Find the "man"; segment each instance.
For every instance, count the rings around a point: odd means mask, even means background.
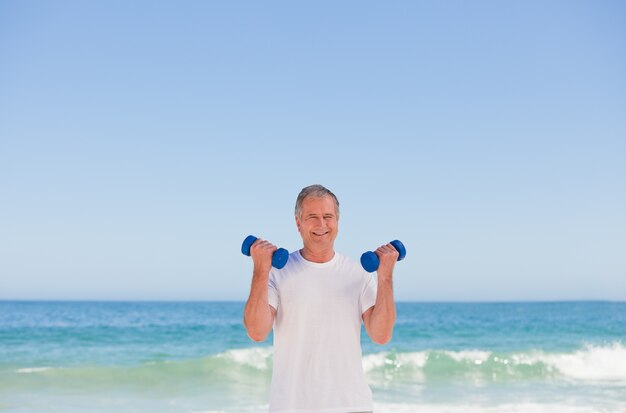
[[[392,285],[392,272],[399,253],[390,243],[375,250],[380,260],[377,282],[355,262],[334,251],[334,242],[338,233],[339,202],[333,193],[321,185],[313,185],[304,188],[296,200],[295,221],[303,241],[303,248],[290,254],[288,264],[280,270],[271,267],[272,254],[278,248],[265,240],[257,239],[250,250],[254,265],[251,289],[244,313],[244,324],[251,339],[258,342],[265,340],[274,325],[274,359],[269,412],[274,413],[338,413],[371,412],[373,408],[371,391],[366,382],[362,366],[360,340],[362,321],[370,338],[377,344],[385,344],[391,339],[396,316]]]

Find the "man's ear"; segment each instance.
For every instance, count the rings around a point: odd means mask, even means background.
[[[299,233],[300,231],[300,221],[297,215],[295,217],[296,224],[298,231]]]

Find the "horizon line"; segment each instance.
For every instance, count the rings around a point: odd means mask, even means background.
[[[20,298],[14,299],[10,299],[0,298],[0,303],[14,302],[67,303],[244,303],[248,300],[217,299],[219,300],[209,299],[87,299],[36,299],[28,298],[24,299]],[[594,302],[599,303],[626,303],[626,299],[524,299],[502,300],[414,300],[395,300],[395,304],[406,303],[445,304],[485,304],[528,303],[590,303]]]

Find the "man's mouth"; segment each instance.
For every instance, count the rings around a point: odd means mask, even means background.
[[[329,233],[331,231],[325,231],[323,232],[313,232],[313,235],[319,236],[323,236]]]

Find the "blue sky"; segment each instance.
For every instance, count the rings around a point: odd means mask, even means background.
[[[510,300],[625,299],[626,248],[626,5],[621,1],[241,2],[2,1],[0,11],[0,299],[243,300],[247,298],[252,263],[238,251],[243,238],[251,232],[293,251],[302,245],[292,217],[295,199],[301,187],[319,182],[337,193],[342,209],[336,249],[357,260],[362,252],[398,237],[408,246],[407,259],[396,266],[396,297],[400,300]]]

